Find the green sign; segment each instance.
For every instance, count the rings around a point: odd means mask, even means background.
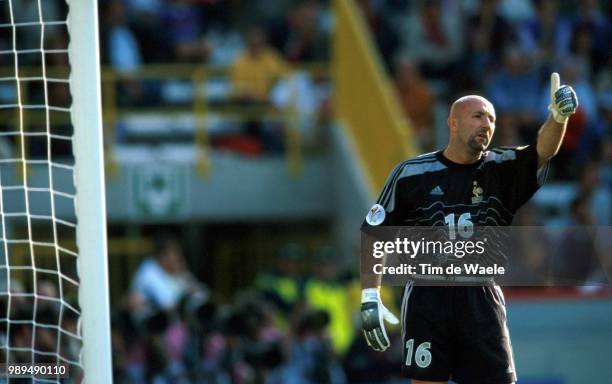
[[[188,200],[187,191],[187,173],[185,168],[180,166],[157,165],[155,166],[133,168],[132,175],[132,190],[134,213],[139,216],[162,218],[181,216],[187,212],[187,204]]]

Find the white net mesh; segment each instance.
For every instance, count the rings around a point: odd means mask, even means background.
[[[60,363],[69,365],[70,377],[27,375],[7,378],[8,382],[76,382],[81,376],[80,352],[82,340],[79,329],[80,311],[77,298],[79,284],[77,261],[74,176],[74,159],[72,153],[71,99],[69,87],[68,31],[67,22],[68,6],[64,0],[0,0],[0,277],[0,364]]]

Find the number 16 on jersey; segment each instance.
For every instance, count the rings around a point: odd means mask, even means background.
[[[445,217],[445,222],[448,226],[449,232],[449,236],[450,240],[456,240],[456,233],[463,238],[469,238],[473,235],[474,231],[473,224],[471,221],[471,213],[462,213],[455,224],[455,214],[451,213]]]

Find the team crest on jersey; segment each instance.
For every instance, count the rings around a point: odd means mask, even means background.
[[[385,220],[385,216],[386,216],[384,208],[379,204],[374,204],[370,210],[369,211],[366,217],[366,222],[370,225],[375,226],[379,225]]]
[[[474,204],[482,202],[483,198],[483,192],[484,192],[483,188],[479,186],[477,181],[473,181],[473,186],[471,202]]]

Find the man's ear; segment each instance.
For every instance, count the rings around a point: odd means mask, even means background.
[[[456,118],[449,116],[447,120],[447,124],[449,128],[450,132],[452,132],[456,131]]]

